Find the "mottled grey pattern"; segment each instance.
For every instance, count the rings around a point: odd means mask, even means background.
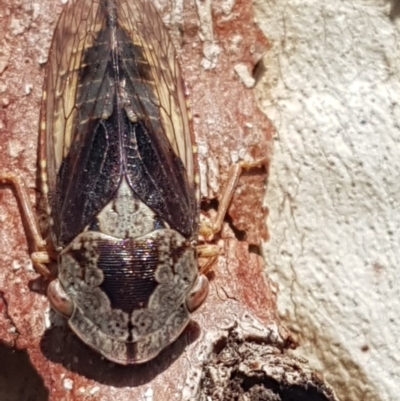
[[[139,237],[151,232],[154,227],[155,213],[144,203],[139,200],[133,193],[127,183],[124,177],[116,195],[108,205],[98,214],[97,219],[99,223],[100,231],[105,234],[118,238],[134,238]]]
[[[121,363],[146,361],[153,358],[164,348],[179,336],[190,320],[190,315],[185,305],[185,301],[198,276],[197,265],[194,249],[182,235],[171,229],[154,230],[134,239],[123,240],[110,236],[110,230],[106,233],[86,231],[75,238],[72,242],[60,255],[59,281],[75,305],[74,312],[69,321],[71,328],[88,344],[110,359]],[[133,249],[145,241],[156,245],[157,263],[154,272],[154,279],[157,284],[153,292],[148,294],[147,307],[135,310],[130,314],[112,307],[109,297],[100,287],[104,279],[103,271],[99,267],[99,245],[112,242],[131,241]],[[118,215],[116,232],[120,234],[131,229],[132,217],[138,210],[144,210],[143,205],[126,210],[120,209],[121,203],[126,205],[128,200],[123,188],[119,193],[115,210]],[[147,231],[149,225],[145,223],[135,228],[136,236],[142,230]],[[102,210],[101,215],[111,212]],[[141,202],[134,201],[135,205]]]

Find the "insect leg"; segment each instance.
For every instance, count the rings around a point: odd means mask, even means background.
[[[199,231],[202,236],[208,240],[212,239],[213,235],[221,231],[222,225],[235,189],[241,175],[244,170],[249,170],[254,168],[267,167],[268,161],[266,157],[252,162],[245,162],[243,161],[235,164],[230,168],[227,186],[225,188],[221,198],[217,213],[212,222],[208,224],[204,222],[200,225]]]
[[[228,183],[223,193],[218,210],[213,222],[209,225],[204,222],[200,223],[199,232],[206,240],[211,240],[213,235],[221,230],[223,222],[236,187],[241,174],[245,170],[267,166],[267,158],[263,158],[251,163],[244,162],[237,163],[231,167],[228,179]],[[200,267],[200,274],[195,285],[189,294],[186,300],[186,306],[191,313],[198,308],[204,301],[208,293],[209,287],[209,283],[206,274],[211,270],[211,266],[215,263],[220,251],[216,245],[208,244],[203,244],[196,247],[199,258],[208,258],[208,260],[204,265]]]
[[[197,253],[199,258],[211,258],[219,254],[219,250],[218,246],[210,244],[202,244],[196,246]]]
[[[45,265],[45,263],[49,263],[49,256],[46,250],[46,241],[42,238],[36,216],[27,192],[23,179],[14,173],[8,172],[0,171],[0,183],[2,184],[11,185],[14,189],[22,211],[23,217],[27,225],[28,233],[33,242],[34,250],[31,256],[33,264],[37,272],[47,278],[52,276],[49,270]]]
[[[199,270],[201,274],[207,274],[211,269],[211,267],[214,263],[218,257],[220,253],[220,251],[217,245],[209,244],[202,244],[196,246],[197,253],[199,258],[202,259],[207,259],[207,262],[203,265],[201,265]]]
[[[44,277],[49,279],[54,278],[54,276],[50,271],[46,265],[50,263],[51,259],[49,253],[46,251],[36,251],[31,254],[31,259],[36,272]]]

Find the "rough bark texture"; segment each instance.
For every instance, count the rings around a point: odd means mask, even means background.
[[[205,399],[206,394],[215,399],[227,400],[237,398],[217,398],[212,389],[208,371],[202,370],[215,353],[232,344],[231,336],[242,344],[255,336],[259,344],[270,344],[274,351],[256,351],[261,364],[268,364],[268,358],[281,354],[291,341],[288,333],[279,326],[275,304],[276,290],[264,276],[264,262],[257,252],[260,241],[267,237],[263,204],[266,175],[262,169],[244,175],[241,179],[229,211],[229,217],[217,242],[221,249],[221,254],[212,271],[210,294],[204,306],[193,315],[193,322],[178,340],[153,361],[142,365],[122,367],[104,360],[80,342],[68,329],[64,320],[50,311],[48,302],[43,292],[43,283],[34,271],[29,256],[29,247],[15,195],[9,187],[2,186],[0,192],[1,247],[0,262],[0,392],[3,400],[179,400]],[[225,183],[230,164],[242,159],[251,160],[268,154],[272,128],[270,123],[257,107],[252,89],[254,82],[251,72],[268,45],[253,20],[251,2],[244,0],[232,1],[184,1],[183,12],[178,1],[173,9],[166,2],[157,2],[176,42],[189,92],[199,153],[202,184],[201,189],[204,203],[214,205]],[[37,3],[27,0],[2,1],[0,5],[0,91],[1,107],[0,114],[1,136],[0,169],[18,172],[27,182],[34,203],[35,196],[37,131],[43,70],[53,30],[63,5],[48,0]],[[252,379],[255,384],[244,390],[240,380],[233,383],[215,380],[218,387],[233,386],[229,394],[237,394],[240,399],[290,400],[285,395],[268,388],[264,377],[270,375],[278,383],[282,378],[263,372],[260,380]],[[314,380],[321,396],[318,400],[333,399],[333,395],[325,390],[322,378]],[[241,375],[254,376],[248,368],[240,367]],[[239,351],[235,363],[248,356]],[[262,363],[263,353],[272,354]],[[243,398],[248,391],[252,398]]]

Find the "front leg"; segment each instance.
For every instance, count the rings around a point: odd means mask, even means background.
[[[53,276],[49,269],[46,265],[50,262],[50,256],[47,250],[47,244],[41,235],[38,222],[24,182],[22,178],[14,173],[8,172],[0,171],[0,184],[10,185],[14,190],[22,212],[23,218],[27,225],[28,235],[32,241],[33,247],[33,253],[31,254],[31,258],[35,271],[46,278],[52,278]]]
[[[200,225],[199,232],[206,242],[210,242],[215,234],[221,231],[223,222],[236,187],[243,170],[247,170],[267,166],[267,158],[263,158],[253,162],[241,162],[233,165],[230,170],[227,184],[222,195],[217,213],[214,219],[209,223],[202,221]],[[211,269],[219,254],[219,248],[215,245],[207,243],[198,245],[196,247],[199,258],[204,259],[208,259],[206,263],[200,267],[200,273],[196,283],[187,298],[186,303],[189,311],[192,312],[202,304],[208,294],[209,284],[206,275]]]
[[[208,223],[202,222],[199,229],[200,235],[204,237],[207,241],[211,241],[215,234],[221,231],[223,222],[225,217],[240,177],[243,171],[262,167],[267,168],[268,164],[267,157],[251,162],[245,162],[243,161],[232,165],[229,172],[227,184],[221,196],[217,213],[212,222]]]

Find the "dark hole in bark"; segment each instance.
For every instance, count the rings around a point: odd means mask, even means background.
[[[242,230],[240,230],[235,226],[232,218],[227,214],[225,217],[225,220],[229,225],[233,232],[235,236],[238,241],[245,241],[247,235],[246,231]]]
[[[248,248],[249,252],[255,254],[259,256],[262,256],[262,251],[260,246],[255,244],[249,244]]]
[[[203,200],[201,203],[201,210],[205,212],[207,212],[211,210],[218,210],[219,205],[219,201],[215,198],[211,199]]]
[[[252,72],[253,77],[255,80],[257,84],[259,81],[263,76],[266,71],[266,69],[263,58],[262,56],[260,59],[255,65]]]

